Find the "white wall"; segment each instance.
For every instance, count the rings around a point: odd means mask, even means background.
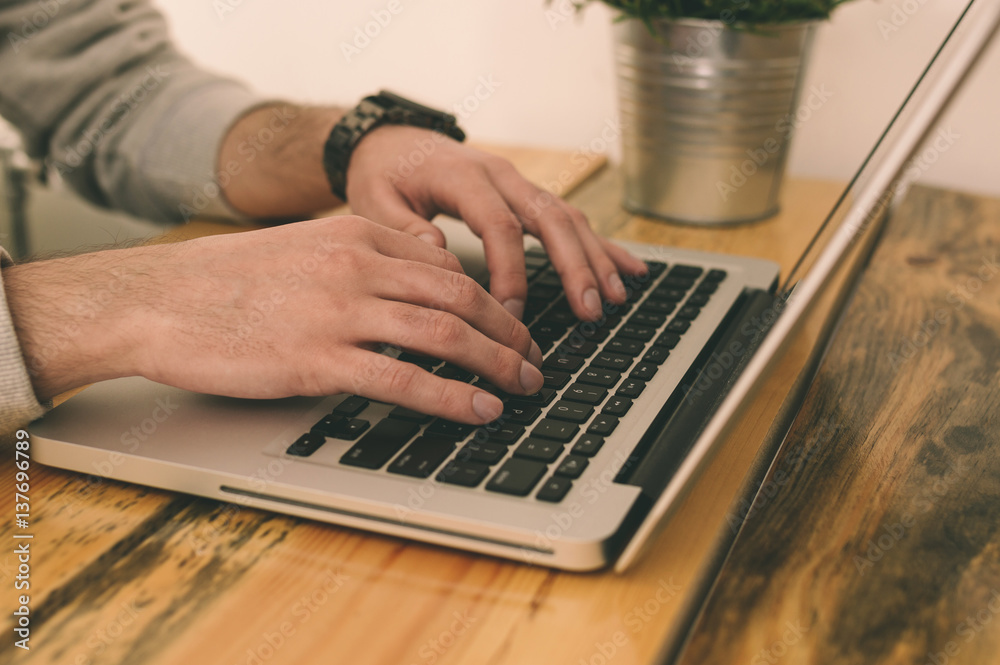
[[[244,79],[263,92],[302,101],[349,104],[383,86],[449,109],[474,92],[482,76],[500,85],[462,123],[476,139],[575,149],[595,138],[606,120],[615,116],[614,81],[611,60],[610,12],[602,5],[593,5],[580,16],[566,16],[564,0],[446,0],[365,0],[344,1],[301,0],[280,4],[261,0],[173,0],[161,3],[183,48],[204,64]],[[818,37],[807,85],[823,84],[834,96],[799,129],[789,165],[793,174],[843,179],[849,177],[965,2],[961,0],[856,0],[840,9]],[[928,181],[957,188],[1000,195],[1000,177],[996,177],[1000,135],[996,128],[1000,47],[994,46],[946,122],[962,137],[924,177]],[[346,56],[343,49],[378,12],[392,20],[361,51]],[[898,30],[887,30],[893,19],[902,24]]]

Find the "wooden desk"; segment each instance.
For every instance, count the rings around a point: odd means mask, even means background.
[[[36,466],[33,476],[32,652],[15,652],[8,638],[0,646],[0,662],[60,663],[409,664],[649,664],[672,628],[693,617],[733,536],[725,517],[738,509],[744,472],[808,355],[808,344],[795,347],[717,463],[645,560],[627,575],[562,573]],[[942,650],[960,615],[986,607],[985,586],[997,586],[997,456],[986,449],[997,437],[987,421],[996,417],[997,281],[988,282],[918,354],[890,374],[887,355],[901,335],[915,334],[928,311],[947,306],[947,292],[996,241],[996,231],[980,220],[1000,214],[997,203],[920,190],[904,212],[918,221],[893,225],[782,452],[778,491],[761,497],[696,626],[685,663],[745,663],[785,638],[787,620],[804,625],[784,646],[788,662],[829,662],[844,654],[854,663],[915,653],[913,662],[924,662],[923,648]],[[769,256],[787,268],[840,189],[836,184],[792,180],[787,185],[783,215],[762,224],[725,230],[684,228],[631,219],[618,208],[617,174],[605,168],[571,196],[600,228],[618,237]],[[883,558],[861,576],[852,563],[923,487],[960,455],[975,463]],[[569,155],[520,151],[513,159],[543,181],[569,169]],[[995,652],[998,621],[957,655],[962,662],[983,662],[974,655]],[[13,495],[12,444],[4,444],[2,486],[7,497]],[[0,554],[0,580],[9,590],[17,559]],[[2,514],[2,535],[13,532],[10,512]]]

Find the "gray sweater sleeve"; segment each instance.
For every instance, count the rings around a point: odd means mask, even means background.
[[[221,196],[215,180],[217,152],[226,131],[239,116],[263,101],[237,82],[202,71],[178,53],[170,41],[164,19],[147,0],[0,0],[0,114],[20,130],[29,154],[42,159],[81,195],[97,204],[161,222],[180,221],[192,215],[238,217]],[[0,275],[0,433],[43,415],[45,407],[36,399],[10,315]],[[10,265],[10,256],[0,247],[0,266]]]
[[[262,100],[238,83],[201,70],[180,54],[170,41],[164,17],[146,0],[0,0],[0,114],[20,130],[30,155],[44,159],[50,170],[58,171],[74,190],[99,205],[124,210],[137,216],[162,222],[181,221],[195,214],[202,216],[237,216],[221,196],[214,180],[219,143],[234,120]]]
[[[42,415],[46,411],[36,398],[14,329],[3,288],[2,270],[0,270],[0,434],[4,434]],[[0,246],[0,269],[11,264],[9,254]]]

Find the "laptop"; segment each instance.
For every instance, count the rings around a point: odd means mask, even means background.
[[[545,387],[533,396],[509,396],[484,383],[505,400],[504,416],[486,427],[467,426],[354,395],[268,400],[246,400],[191,393],[134,377],[96,383],[31,425],[35,458],[41,463],[85,473],[556,568],[581,571],[608,567],[623,573],[652,542],[705,470],[796,329],[859,239],[873,240],[910,160],[998,28],[1000,3],[972,0],[810,244],[796,268],[779,283],[778,265],[759,259],[640,244],[625,244],[650,267],[648,278],[627,280],[628,302],[622,306],[607,305],[599,322],[580,322],[572,315],[554,270],[541,247],[526,244],[529,293],[524,321],[544,352]],[[470,273],[486,279],[481,247],[459,223],[443,221],[451,246]],[[482,382],[463,368],[388,347],[382,351],[456,381]]]

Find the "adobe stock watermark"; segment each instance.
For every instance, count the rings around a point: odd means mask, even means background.
[[[432,638],[418,648],[418,656],[422,662],[430,665],[438,661],[476,621],[475,617],[471,616],[467,610],[453,612],[449,625],[436,636]]]
[[[73,665],[90,665],[101,660],[97,658],[119,638],[135,623],[140,613],[136,600],[120,603],[120,609],[113,618],[102,627],[95,630],[87,639],[85,643],[88,651],[78,654],[72,661]]]
[[[884,41],[888,41],[894,34],[898,32],[927,4],[928,0],[905,0],[904,2],[892,4],[888,19],[881,18],[875,23]]]
[[[291,123],[299,114],[299,110],[290,104],[272,107],[266,126],[262,127],[254,134],[248,134],[237,146],[237,154],[242,157],[242,161],[230,160],[216,173],[212,182],[206,183],[200,191],[196,191],[189,202],[178,204],[178,211],[185,223],[207,208],[212,202],[221,196],[223,188],[242,173],[244,167],[254,161]]]
[[[352,578],[338,570],[328,569],[317,587],[296,600],[285,612],[287,618],[271,630],[264,631],[256,645],[249,647],[246,651],[242,663],[246,665],[262,665],[273,658],[278,651],[297,633],[298,629],[312,618],[314,614],[345,586]]]
[[[401,0],[390,0],[383,8],[370,11],[371,19],[362,26],[355,27],[351,42],[340,41],[340,49],[347,63],[351,63],[354,58],[361,55],[363,51],[389,27],[395,17],[403,11]]]
[[[103,141],[115,131],[122,121],[146,99],[148,95],[162,84],[171,74],[160,65],[146,67],[145,73],[140,80],[116,98],[109,112],[105,113],[97,126],[85,130],[76,142],[62,151],[58,159],[48,158],[45,166],[55,169],[62,177],[68,175],[83,164],[85,158],[94,153]]]
[[[864,555],[854,555],[853,561],[859,574],[863,576],[879,561],[900,542],[917,523],[920,516],[929,513],[969,471],[969,466],[963,459],[956,463],[948,462],[946,472],[912,498],[909,507],[896,522],[882,526],[881,532],[868,540]]]
[[[788,654],[790,648],[799,642],[808,629],[802,626],[800,621],[793,623],[790,621],[785,623],[785,629],[780,638],[767,647],[761,649],[751,660],[751,665],[773,665]]]
[[[926,665],[948,665],[961,651],[963,647],[985,631],[1000,612],[1000,590],[991,587],[990,592],[991,597],[984,608],[977,611],[974,615],[970,614],[956,625],[954,631],[956,639],[947,641],[941,651],[928,651]]]
[[[433,156],[441,144],[453,140],[443,133],[432,131],[414,141],[414,149],[408,153],[399,155],[395,171],[385,171],[383,175],[390,184],[396,186],[409,177]],[[458,119],[466,120],[481,108],[482,104],[490,98],[504,84],[494,79],[494,75],[490,74],[479,77],[472,93],[452,105],[451,111]]]
[[[995,252],[992,257],[983,257],[980,264],[974,275],[955,283],[945,296],[950,308],[941,307],[935,310],[933,315],[922,321],[915,332],[902,338],[898,346],[886,354],[892,371],[897,371],[907,362],[916,357],[921,350],[927,347],[951,319],[955,313],[961,310],[978,295],[985,285],[991,281],[1000,270],[997,254]]]
[[[50,22],[60,11],[63,6],[68,4],[69,0],[36,0],[35,5],[38,9],[22,19],[21,25],[18,32],[8,32],[7,37],[9,43],[14,54],[17,55],[27,42],[48,26]]]
[[[739,164],[732,164],[728,182],[719,179],[715,184],[720,197],[724,201],[737,192],[773,158],[780,153],[796,130],[811,119],[835,94],[823,84],[811,86],[804,101],[791,113],[786,114],[775,123],[774,134],[763,141],[760,146],[745,150],[748,157]]]

